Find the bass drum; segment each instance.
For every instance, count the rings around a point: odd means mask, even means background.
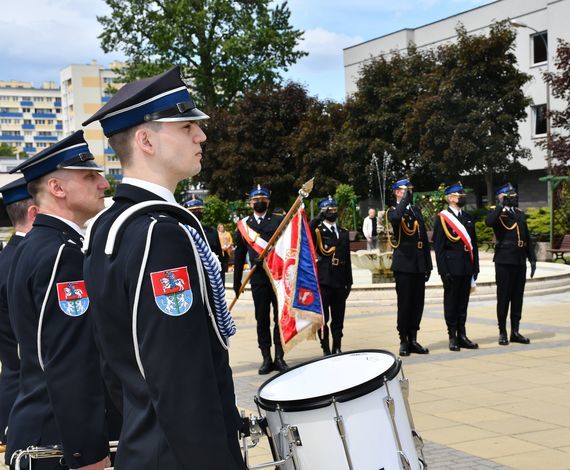
[[[416,470],[424,469],[424,465],[416,449],[418,435],[412,429],[409,407],[402,391],[403,385],[407,386],[407,380],[401,377],[401,361],[389,352],[380,350],[361,350],[326,357],[297,366],[266,381],[259,389],[255,401],[265,412],[275,453],[287,462],[278,468],[290,470],[392,470],[410,468]]]

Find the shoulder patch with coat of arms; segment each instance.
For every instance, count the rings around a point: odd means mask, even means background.
[[[187,267],[183,267],[173,268],[151,273],[150,274],[155,302],[161,311],[170,316],[181,316],[189,310],[193,301],[193,297],[191,289]]]
[[[87,310],[89,306],[89,299],[84,280],[79,280],[77,281],[70,281],[57,283],[56,287],[58,296],[58,302],[61,310],[67,315],[73,317],[77,317],[83,315]]]

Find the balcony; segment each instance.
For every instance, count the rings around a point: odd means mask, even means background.
[[[56,118],[56,114],[54,113],[32,113],[32,117],[35,118],[49,118],[54,119]]]
[[[23,107],[32,107],[34,105],[33,102],[34,101],[29,101],[25,100],[27,101],[20,101],[20,105]]]
[[[35,129],[35,125],[33,124],[22,124],[22,129]]]
[[[24,140],[24,136],[12,135],[0,135],[0,141],[22,141]]]
[[[23,117],[23,113],[17,112],[0,112],[0,117]]]
[[[59,137],[55,136],[34,136],[33,139],[35,141],[57,141]]]

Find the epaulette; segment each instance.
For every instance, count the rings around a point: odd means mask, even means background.
[[[159,217],[167,214],[172,216],[180,222],[192,226],[199,231],[204,239],[206,238],[205,234],[197,218],[187,210],[175,203],[163,201],[145,201],[132,206],[120,214],[114,221],[109,230],[105,247],[105,254],[111,258],[114,254],[125,229],[132,220],[136,217],[143,214],[149,215],[149,213],[159,213]]]

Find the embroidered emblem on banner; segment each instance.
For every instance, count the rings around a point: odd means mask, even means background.
[[[83,315],[87,310],[89,306],[89,297],[83,280],[78,281],[71,281],[59,283],[56,285],[60,309],[67,315],[73,317],[77,317]]]
[[[303,288],[299,288],[298,293],[298,301],[301,305],[308,306],[312,304],[315,299],[315,294],[309,289]]]
[[[166,314],[172,316],[178,316],[182,315],[188,311],[192,305],[193,297],[190,287],[189,275],[186,267],[179,267],[161,271],[150,273],[155,301],[160,310]]]

